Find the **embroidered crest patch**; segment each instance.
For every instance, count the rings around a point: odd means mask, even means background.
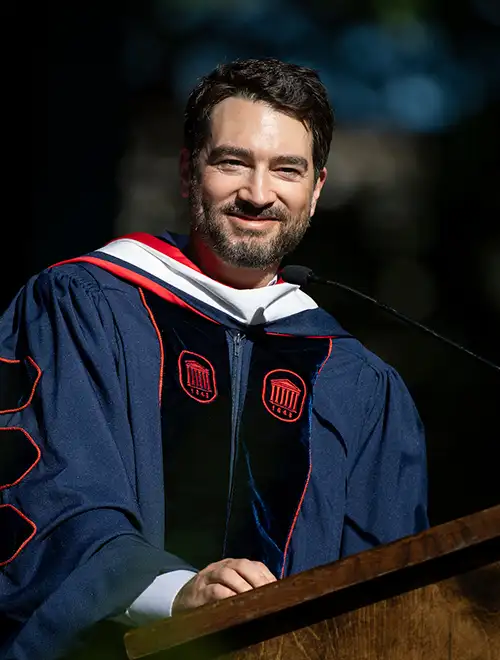
[[[207,359],[200,355],[184,349],[179,356],[178,363],[179,380],[182,388],[190,397],[201,403],[210,403],[216,398],[217,394],[215,371],[212,365]]]
[[[294,422],[298,420],[302,413],[306,396],[306,386],[304,380],[297,374],[291,371],[284,369],[278,369],[270,372],[265,376],[263,385],[262,398],[265,407],[269,413],[282,421],[289,422]]]

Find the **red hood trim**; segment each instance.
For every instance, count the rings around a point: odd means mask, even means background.
[[[201,274],[206,274],[197,266],[178,248],[170,243],[145,232],[135,232],[129,234],[123,235],[108,241],[107,245],[122,239],[128,239],[136,241],[148,246]],[[281,278],[280,271],[277,272],[278,278],[276,283],[284,283],[284,280]]]
[[[150,247],[184,265],[202,274],[202,272],[179,248],[157,237],[145,232],[136,232],[117,237],[108,242],[107,245],[119,240],[126,239],[134,240]]]
[[[95,265],[144,289],[151,291],[160,297],[169,302],[185,308],[214,323],[220,325],[217,321],[203,313],[183,300],[166,288],[144,276],[134,271],[103,259],[90,256],[81,256],[56,263],[51,267],[55,267],[66,264],[83,262]]]

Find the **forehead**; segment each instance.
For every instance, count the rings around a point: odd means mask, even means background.
[[[301,156],[312,161],[312,136],[303,123],[296,119],[276,110],[265,103],[252,101],[247,99],[232,97],[217,104],[211,113],[211,134],[208,147],[213,148],[223,144],[244,148],[250,150],[257,155],[280,155],[285,154]]]

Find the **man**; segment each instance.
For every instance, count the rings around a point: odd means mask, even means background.
[[[247,60],[221,66],[200,81],[188,100],[185,118],[185,147],[181,156],[181,187],[191,212],[190,237],[137,234],[119,239],[90,254],[52,267],[32,278],[21,290],[0,322],[0,352],[2,441],[5,455],[2,466],[0,609],[6,657],[35,660],[61,656],[93,623],[114,617],[136,625],[255,588],[280,578],[422,530],[427,526],[424,434],[414,404],[398,373],[367,350],[296,286],[279,280],[280,259],[295,248],[307,230],[327,175],[326,166],[334,120],[324,87],[314,71],[275,60]]]

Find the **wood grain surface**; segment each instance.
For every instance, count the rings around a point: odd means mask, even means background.
[[[434,658],[500,660],[492,640],[498,642],[499,619],[500,505],[490,509],[434,527],[420,534],[302,573],[242,595],[127,633],[124,638],[128,658],[135,660],[139,658],[201,660],[212,658],[271,658],[290,660],[296,658],[377,659],[434,660]]]
[[[500,563],[470,572],[470,573],[400,595],[360,609],[269,640],[249,647],[240,652],[218,656],[235,660],[368,660],[500,660]]]

